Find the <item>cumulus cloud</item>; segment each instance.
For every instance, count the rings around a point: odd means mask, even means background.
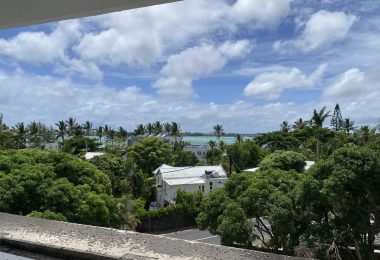
[[[291,103],[272,103],[260,106],[242,101],[220,104],[212,103],[180,102],[173,100],[165,100],[165,102],[150,95],[143,94],[138,86],[127,86],[123,88],[117,89],[104,85],[97,85],[93,86],[78,84],[64,78],[60,79],[54,78],[48,76],[44,77],[28,74],[20,71],[9,74],[0,70],[0,111],[4,114],[6,123],[12,125],[22,121],[28,123],[33,120],[39,120],[47,124],[51,124],[69,117],[76,117],[78,121],[90,120],[96,125],[108,123],[114,127],[121,125],[132,131],[140,123],[145,123],[159,120],[163,122],[170,122],[175,121],[180,123],[183,130],[188,131],[200,131],[209,132],[216,123],[222,123],[227,131],[239,131],[243,133],[261,132],[271,129],[284,119],[291,120],[295,117],[296,111],[302,111],[302,106]]]
[[[290,9],[290,5],[294,0],[284,0],[280,1],[270,0],[238,0],[232,8],[232,14],[236,20],[241,22],[252,21],[252,20],[257,22],[257,24],[252,26],[260,27],[275,26],[289,13]]]
[[[327,66],[326,64],[322,64],[313,72],[309,75],[304,74],[297,68],[293,68],[283,69],[282,71],[266,72],[257,75],[255,79],[246,86],[243,93],[247,96],[253,96],[264,99],[271,100],[279,98],[282,92],[287,89],[295,89],[315,86],[319,81],[326,70]]]
[[[353,96],[357,97],[359,91],[367,90],[375,86],[380,84],[372,81],[361,71],[357,68],[353,68],[348,70],[342,74],[328,87],[324,91],[324,96],[335,97],[342,97]],[[375,85],[372,84],[375,83]]]
[[[310,52],[330,45],[344,39],[355,21],[358,20],[356,16],[342,12],[331,12],[322,10],[313,14],[307,22],[301,35],[294,40],[286,41],[276,41],[273,46],[274,49],[281,52],[286,52],[295,48],[304,52]]]
[[[195,96],[192,86],[192,82],[206,75],[208,75],[221,69],[232,59],[242,58],[250,52],[253,46],[253,44],[247,40],[241,40],[234,42],[226,42],[218,46],[211,44],[205,44],[187,49],[178,54],[173,55],[169,57],[167,63],[161,71],[165,76],[159,79],[154,83],[154,87],[157,88],[159,93],[165,96],[174,96],[178,98],[189,98]]]
[[[258,28],[265,26],[276,26],[289,12],[291,0],[278,1],[274,0],[237,0],[233,5],[223,0],[212,1],[192,0],[129,11],[107,15],[86,20],[96,24],[101,29],[85,34],[83,38],[74,48],[81,59],[95,61],[99,63],[114,66],[121,64],[128,64],[129,66],[146,67],[162,59],[168,52],[177,51],[197,39],[197,37],[215,31],[224,31],[228,33],[236,31],[239,26],[249,23],[249,27]]]
[[[0,54],[22,63],[43,64],[53,64],[54,72],[68,75],[77,74],[97,80],[102,79],[101,65],[112,66],[127,65],[131,67],[144,68],[165,60],[170,55],[190,46],[199,44],[212,33],[234,34],[242,26],[253,28],[274,27],[288,14],[292,0],[284,0],[280,3],[276,0],[238,0],[234,2],[223,0],[208,1],[200,0],[192,0],[120,12],[77,20],[61,22],[53,26],[51,30],[31,31],[22,32],[8,39],[0,39]]]
[[[55,73],[67,76],[71,76],[77,74],[81,75],[85,78],[97,81],[101,81],[103,77],[103,71],[101,71],[97,64],[93,62],[84,62],[83,60],[66,58],[62,60],[62,64],[57,64],[54,70]]]
[[[368,71],[364,71],[358,68],[352,68],[335,77],[335,78],[329,86],[324,89],[321,100],[325,104],[334,104],[338,102],[343,107],[345,112],[343,116],[353,119],[360,124],[371,124],[378,123],[379,118],[377,113],[373,113],[369,111],[380,111],[380,69],[377,67]]]
[[[76,40],[80,37],[80,22],[75,20],[58,23],[54,30],[49,34],[43,31],[31,32],[22,32],[15,36],[9,39],[0,39],[0,55],[10,56],[18,61],[36,64],[47,63],[51,63],[57,60],[62,60],[65,56],[66,49]]]

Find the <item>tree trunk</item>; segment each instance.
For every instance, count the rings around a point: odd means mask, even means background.
[[[317,159],[319,159],[320,153],[320,140],[318,135],[317,142],[316,152],[317,154]]]

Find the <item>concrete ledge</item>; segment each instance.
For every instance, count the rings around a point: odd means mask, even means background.
[[[2,213],[0,213],[0,243],[9,246],[53,256],[63,257],[71,259],[188,259],[224,259],[228,260],[239,259],[263,259],[270,260],[301,259],[298,258],[240,249],[222,246],[187,241],[154,235],[76,224],[54,221],[30,218]]]

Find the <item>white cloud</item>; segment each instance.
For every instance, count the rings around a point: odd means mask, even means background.
[[[274,65],[264,66],[248,67],[248,66],[234,71],[235,74],[243,76],[255,76],[262,73],[271,72],[282,72],[287,71],[290,69],[289,68],[282,65],[278,65],[276,64]]]
[[[324,91],[324,96],[334,97],[338,97],[357,96],[359,91],[367,90],[373,86],[377,86],[375,82],[371,82],[369,85],[369,80],[365,74],[357,68],[352,69],[348,70],[342,74],[328,87]],[[375,83],[375,85],[371,84]]]
[[[297,39],[288,41],[276,41],[273,46],[275,50],[282,52],[286,52],[295,48],[305,52],[313,51],[330,45],[336,42],[343,40],[346,36],[354,22],[358,19],[356,16],[342,12],[331,12],[322,10],[313,14],[307,22],[301,35]]]
[[[290,5],[294,0],[283,0],[279,1],[273,0],[238,0],[233,7],[232,12],[236,20],[244,23],[248,21],[255,21],[258,23],[252,26],[262,27],[275,26],[289,13],[290,9]]]
[[[200,78],[203,76],[208,75],[221,69],[232,59],[241,58],[248,54],[251,50],[253,46],[247,39],[235,42],[226,42],[217,47],[213,44],[205,44],[187,49],[180,53],[169,57],[167,63],[161,72],[166,76],[159,79],[154,83],[154,87],[157,88],[159,93],[165,96],[174,96],[178,98],[189,98],[194,96],[192,85],[192,81]]]
[[[98,80],[102,79],[101,65],[117,66],[126,64],[131,67],[145,68],[151,65],[164,60],[171,54],[198,44],[208,38],[214,32],[226,35],[236,33],[242,25],[252,28],[274,27],[288,14],[292,0],[284,0],[280,3],[276,0],[238,0],[234,3],[224,0],[207,1],[201,0],[193,0],[113,13],[79,20],[64,21],[53,26],[51,30],[22,32],[9,39],[0,39],[0,55],[7,56],[16,61],[37,64],[53,64],[54,72],[68,75],[79,74],[85,77]]]
[[[15,36],[9,39],[0,39],[0,54],[11,57],[19,61],[36,64],[45,63],[50,63],[64,58],[66,50],[74,41],[80,37],[80,31],[79,33],[80,23],[76,20],[72,20],[58,23],[55,29],[49,34],[41,31],[35,32],[22,32]]]
[[[83,60],[75,59],[71,59],[65,58],[62,62],[62,64],[57,64],[55,70],[54,68],[54,72],[65,76],[71,76],[74,74],[78,74],[84,77],[95,81],[101,81],[103,78],[103,73],[97,65],[96,63],[92,62],[84,62]]]
[[[47,124],[51,124],[69,117],[76,117],[78,121],[91,120],[95,125],[108,123],[115,127],[122,125],[132,131],[138,123],[145,123],[159,120],[163,122],[170,122],[175,121],[180,123],[183,130],[188,131],[200,131],[209,132],[216,123],[222,123],[227,131],[234,131],[248,133],[260,132],[271,129],[283,120],[291,120],[295,117],[294,113],[298,110],[302,111],[302,106],[291,103],[279,103],[257,106],[251,103],[240,101],[222,104],[186,102],[171,100],[162,100],[153,96],[143,94],[137,86],[131,86],[120,89],[110,88],[104,85],[97,85],[93,86],[76,84],[66,79],[61,79],[31,75],[21,72],[17,72],[10,74],[5,73],[0,70],[0,96],[0,111],[4,114],[6,123],[12,125],[22,121],[28,123],[33,120],[39,120]]]
[[[74,48],[78,55],[83,59],[113,66],[121,64],[127,64],[131,66],[143,67],[148,66],[160,60],[169,52],[177,51],[188,45],[197,41],[197,37],[216,31],[226,34],[236,31],[238,27],[244,24],[252,28],[267,26],[276,26],[289,12],[291,0],[278,1],[274,0],[239,0],[231,5],[223,0],[208,1],[200,0],[192,0],[140,9],[106,15],[85,20],[96,24],[99,30],[85,34],[79,44]]]
[[[321,101],[325,104],[332,106],[338,102],[341,106],[344,117],[349,117],[360,124],[371,124],[378,123],[379,118],[377,113],[373,113],[373,111],[380,111],[380,70],[378,67],[368,71],[363,71],[357,68],[352,68],[337,76],[328,87],[324,89]]]
[[[223,103],[203,103],[187,101],[163,100],[154,96],[144,94],[137,86],[128,86],[124,88],[118,89],[103,85],[83,85],[74,83],[67,79],[59,79],[48,76],[44,77],[27,74],[19,71],[10,74],[0,70],[0,112],[4,114],[6,123],[12,125],[21,121],[27,123],[33,120],[39,120],[52,125],[59,120],[66,119],[71,116],[76,117],[78,121],[90,120],[97,124],[110,124],[114,127],[121,125],[133,131],[137,124],[159,120],[163,122],[178,121],[184,131],[197,131],[210,132],[216,123],[222,124],[226,131],[248,133],[252,133],[278,129],[278,125],[285,120],[292,122],[299,117],[309,118],[313,108],[318,108],[327,105],[331,111],[336,103],[340,103],[344,117],[349,117],[359,123],[375,123],[379,120],[377,113],[368,113],[368,111],[380,111],[380,91],[378,71],[354,73],[349,81],[344,73],[333,82],[326,90],[336,85],[341,77],[344,84],[338,84],[343,89],[357,89],[356,93],[346,94],[339,91],[332,95],[324,95],[322,99],[307,103],[283,103],[279,102],[256,105],[250,102],[242,101]]]
[[[256,77],[253,81],[248,84],[244,90],[244,94],[247,96],[253,96],[264,99],[271,100],[279,98],[282,92],[287,89],[293,89],[309,87],[313,87],[318,83],[326,69],[327,68],[327,64],[322,64],[312,73],[308,75],[303,74],[298,68],[288,68],[287,70],[270,72],[265,72],[258,75]]]

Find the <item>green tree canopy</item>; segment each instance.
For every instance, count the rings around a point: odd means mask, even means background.
[[[306,164],[305,161],[306,159],[304,155],[302,154],[290,151],[277,151],[273,153],[264,158],[259,165],[260,168],[267,169],[271,169],[290,170],[292,169],[302,173]]]
[[[136,164],[138,169],[140,169],[144,172],[150,174],[158,167],[165,163],[167,164],[172,162],[172,155],[171,150],[169,145],[162,140],[155,137],[150,138],[144,138],[135,143],[128,148],[128,155],[133,159]]]

